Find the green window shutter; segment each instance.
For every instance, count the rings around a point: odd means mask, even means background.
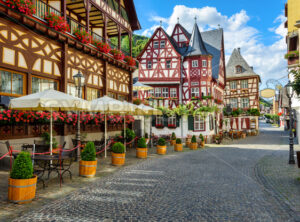
[[[188,118],[188,130],[194,130],[194,117],[191,115],[189,115]]]
[[[156,125],[156,116],[153,115],[152,118],[152,126],[155,127]]]
[[[179,127],[180,125],[180,119],[181,117],[180,116],[176,116],[176,127]]]
[[[168,127],[168,116],[164,115],[163,118],[164,126],[167,127]]]

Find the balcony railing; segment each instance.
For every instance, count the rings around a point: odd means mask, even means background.
[[[34,15],[38,18],[44,21],[46,20],[44,19],[47,14],[54,13],[59,16],[62,16],[62,12],[49,5],[44,2],[40,0],[36,0],[35,2],[36,12]],[[82,24],[74,19],[68,16],[67,17],[67,23],[69,24],[70,30],[69,34],[73,35],[76,29],[86,29],[86,26]],[[100,35],[93,32],[91,32],[92,38],[93,39],[100,41],[104,41],[105,39],[101,36]],[[112,49],[118,49],[118,46],[114,44],[108,39],[107,40],[107,41]],[[123,48],[123,50],[121,47],[121,50],[124,54],[129,56],[130,54],[131,53],[127,50]]]

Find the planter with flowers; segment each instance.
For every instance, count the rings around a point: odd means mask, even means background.
[[[67,32],[71,30],[70,29],[69,26],[67,22],[64,18],[64,17],[56,15],[54,12],[52,12],[44,17],[46,18],[45,19],[48,23],[49,27],[53,28],[57,31],[63,32]]]
[[[172,128],[172,129],[176,128],[176,125],[174,124],[168,124],[168,128]]]
[[[123,60],[124,59],[124,55],[120,50],[114,49],[110,51],[112,52],[111,53],[116,60]]]
[[[111,48],[109,44],[105,42],[95,42],[95,46],[97,47],[99,51],[104,53],[107,54],[111,51]]]
[[[134,59],[130,56],[126,56],[124,60],[125,60],[128,65],[134,67],[136,66],[136,62],[135,59]]]
[[[88,33],[85,29],[81,28],[82,29],[76,29],[73,34],[74,34],[81,43],[86,44],[92,43],[91,42],[91,37],[90,33]]]
[[[156,124],[156,128],[162,129],[163,127],[164,129],[164,125],[162,124]]]
[[[148,151],[146,142],[145,137],[144,139],[143,137],[139,139],[138,142],[136,150],[136,154],[137,158],[146,159],[147,157],[147,151]]]
[[[33,1],[29,0],[8,0],[4,2],[9,7],[13,9],[17,10],[22,13],[28,15],[36,14],[35,13],[35,7]],[[8,10],[8,14],[13,17],[17,19],[20,19],[21,17],[21,15],[17,13],[16,13],[12,10]]]
[[[88,142],[85,147],[81,153],[81,159],[79,165],[79,175],[85,177],[94,177],[96,173],[97,166],[96,151],[95,146],[93,142]]]

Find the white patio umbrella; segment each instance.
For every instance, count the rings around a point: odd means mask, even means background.
[[[107,144],[107,114],[124,114],[129,113],[134,111],[133,108],[123,102],[107,96],[104,96],[102,97],[91,101],[91,107],[90,111],[93,112],[100,112],[105,114],[105,147]],[[107,152],[105,148],[105,157],[107,157]]]
[[[135,82],[137,83],[133,84],[133,90],[149,90],[153,89],[153,87],[146,85],[140,82]]]
[[[234,118],[233,120],[232,129],[236,130],[237,128],[236,120]]]
[[[84,110],[88,111],[90,108],[90,102],[84,100],[64,93],[62,92],[50,89],[51,90],[46,90],[41,92],[24,96],[17,98],[11,100],[9,106],[10,109],[19,110],[23,110],[46,111],[50,111],[51,115],[50,122],[50,151],[52,155],[53,131],[52,127],[53,123],[52,112],[55,111],[79,111]]]

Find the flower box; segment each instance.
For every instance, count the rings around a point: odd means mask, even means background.
[[[162,124],[156,124],[156,128],[164,128],[164,125]]]
[[[15,9],[24,14],[29,15],[35,14],[35,8],[34,3],[30,0],[6,0],[5,3],[7,6],[13,9]],[[8,14],[13,17],[17,19],[20,19],[21,17],[21,15],[11,10],[8,10]]]
[[[85,29],[81,28],[82,29],[76,29],[74,32],[74,34],[80,42],[84,44],[88,44],[91,43],[91,36]]]
[[[176,125],[174,124],[168,124],[168,128],[176,128]]]
[[[112,50],[111,51],[111,52],[113,56],[116,60],[123,60],[124,59],[124,55],[121,51],[114,49]]]
[[[47,21],[49,26],[57,31],[64,32],[69,32],[70,30],[69,26],[67,22],[64,18],[64,17],[56,15],[54,12],[51,12],[51,13],[45,16],[45,20]]]
[[[99,51],[107,54],[111,51],[111,48],[108,43],[102,42],[94,41],[94,45],[96,46]]]
[[[136,61],[130,56],[126,56],[124,60],[126,61],[129,66],[135,67],[136,65]]]

